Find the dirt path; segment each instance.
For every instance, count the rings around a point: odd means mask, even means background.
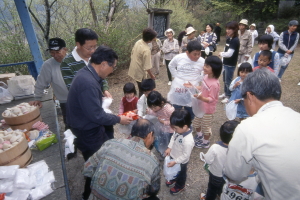
[[[169,190],[165,185],[165,180],[163,176],[161,178],[161,189],[158,196],[161,200],[179,200],[186,199],[190,200],[199,199],[200,192],[206,192],[208,180],[208,174],[202,169],[203,163],[199,158],[199,153],[202,152],[206,153],[208,149],[202,149],[194,148],[188,165],[188,176],[186,184],[186,191],[176,196],[170,195]],[[300,59],[300,48],[299,44],[295,52],[296,52],[289,66],[284,75],[281,83],[282,87],[282,96],[281,100],[285,106],[290,107],[300,113],[300,86],[296,86],[300,79],[300,64],[298,60]],[[72,200],[80,199],[84,184],[83,176],[80,174],[83,167],[83,158],[81,154],[78,154],[77,158],[71,160],[66,162]],[[128,69],[124,70],[118,70],[108,78],[110,87],[110,92],[113,96],[114,100],[111,108],[115,114],[117,114],[120,101],[123,96],[122,88],[126,82],[131,82],[135,83],[127,74]],[[219,140],[219,127],[227,120],[225,115],[224,106],[219,102],[214,116],[212,128],[213,136],[212,134],[211,142],[213,143]],[[166,68],[164,66],[160,68],[160,74],[156,81],[156,90],[160,92],[165,98],[170,88],[167,84],[168,82]],[[224,48],[224,38],[220,38],[223,40],[218,47],[218,51],[213,54],[216,55]],[[118,133],[118,124],[115,128],[115,138],[125,137]],[[221,88],[220,92],[223,92],[223,85],[222,78],[220,78]],[[254,48],[253,52],[258,52],[257,44]]]

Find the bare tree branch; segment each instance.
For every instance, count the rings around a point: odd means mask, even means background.
[[[57,0],[55,0],[50,4],[50,8],[52,8],[52,6],[53,6],[56,1],[57,3]]]
[[[36,22],[43,32],[44,34],[45,30],[43,26],[35,15],[32,11],[30,7],[31,7],[32,0],[31,0],[30,5],[29,4],[28,9],[30,13]]]

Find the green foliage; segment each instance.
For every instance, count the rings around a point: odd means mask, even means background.
[[[1,32],[0,43],[1,54],[0,59],[0,64],[4,64],[21,62],[28,61],[32,60],[32,56],[30,52],[29,46],[26,39],[19,17],[16,11],[14,3],[8,0],[4,0],[2,5],[0,9],[0,13],[2,17],[0,20],[0,28]],[[11,67],[0,67],[0,73],[13,72],[18,71],[24,74],[29,74],[27,66],[21,65]],[[2,16],[6,16],[10,19],[5,18]]]
[[[177,36],[174,37],[177,37],[179,33],[185,29],[186,24],[190,23],[194,25],[196,28],[196,22],[198,22],[198,21],[195,17],[194,19],[193,13],[186,9],[177,1],[173,1],[163,7],[165,9],[169,9],[173,11],[173,12],[170,16],[170,26],[175,32]]]

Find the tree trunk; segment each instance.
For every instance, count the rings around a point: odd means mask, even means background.
[[[116,0],[110,0],[109,5],[109,11],[106,18],[106,26],[105,31],[106,33],[112,20],[112,18],[115,12],[116,8]]]
[[[96,12],[94,7],[93,0],[89,0],[89,3],[92,14],[93,19],[95,27],[96,26],[98,25],[98,21]]]
[[[49,38],[49,35],[51,22],[50,15],[51,9],[49,3],[49,1],[47,0],[45,0],[45,5],[46,15],[46,19],[45,28],[44,37],[48,45]]]

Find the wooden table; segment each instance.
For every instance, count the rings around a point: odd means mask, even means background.
[[[52,99],[52,89],[49,89],[49,93],[43,96],[42,101],[43,106],[40,110],[41,112],[41,116],[44,122],[49,125],[50,130],[57,135],[58,143],[53,145],[46,149],[42,151],[32,150],[33,160],[31,164],[41,160],[45,160],[49,167],[49,170],[54,172],[55,178],[54,186],[55,190],[49,195],[42,199],[49,200],[63,200],[70,199],[69,191],[66,172],[65,168],[64,157],[64,150],[62,149],[62,145],[60,136],[59,127],[56,109],[55,103]],[[35,100],[34,98],[27,98],[25,99],[15,100],[10,103],[0,105],[0,114],[7,108],[12,107],[19,104],[23,102],[27,102]]]

